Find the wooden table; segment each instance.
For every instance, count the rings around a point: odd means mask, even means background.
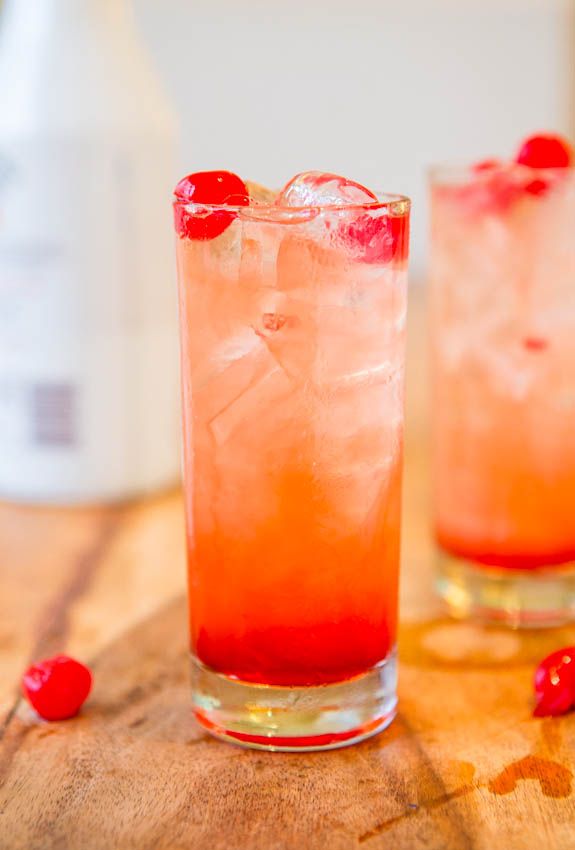
[[[575,628],[537,633],[517,633],[446,620],[432,592],[432,556],[427,517],[428,490],[421,315],[417,309],[412,315],[407,447],[399,716],[386,733],[353,748],[320,754],[295,755],[252,752],[217,742],[205,734],[191,717],[187,668],[182,500],[177,492],[115,509],[45,510],[5,505],[0,510],[0,846],[4,850],[324,850],[419,850],[573,850],[575,843],[573,776],[575,757],[575,716],[537,721],[531,717],[531,678],[535,661],[548,651],[575,640]],[[18,695],[18,681],[27,661],[63,650],[89,662],[95,673],[95,689],[81,716],[71,722],[40,723]]]

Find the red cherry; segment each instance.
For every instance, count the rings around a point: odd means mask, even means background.
[[[548,134],[543,134],[530,137],[523,143],[515,160],[519,163],[536,169],[569,167],[571,163],[571,148],[568,142],[559,136]]]
[[[354,221],[340,225],[338,234],[352,249],[356,259],[366,263],[388,263],[392,260],[403,260],[407,258],[408,246],[408,231],[407,216],[371,215],[367,213],[357,217]]]
[[[188,211],[184,205],[190,204],[222,206],[226,205],[237,206],[249,206],[249,194],[245,184],[237,175],[227,171],[210,171],[191,174],[181,180],[175,187],[174,194],[176,199],[174,206],[175,229],[179,236],[197,240],[209,240],[221,235],[236,217],[236,211],[213,210],[213,212],[202,210],[196,213]]]
[[[39,715],[46,720],[64,720],[76,715],[89,694],[92,684],[92,676],[90,670],[79,662],[65,655],[59,655],[32,665],[24,674],[22,680],[22,689],[25,696]]]
[[[549,345],[549,343],[547,339],[540,337],[526,337],[524,340],[524,346],[527,350],[532,351],[543,351],[547,349]]]
[[[548,181],[541,179],[535,179],[530,181],[526,184],[524,188],[527,193],[532,195],[539,196],[544,194],[548,191],[549,187]]]
[[[264,313],[262,317],[262,324],[265,329],[274,332],[280,330],[284,325],[286,321],[286,316],[275,313]]]
[[[534,682],[536,701],[534,716],[557,716],[565,713],[575,705],[575,647],[567,647],[552,653],[540,662],[536,670]]]

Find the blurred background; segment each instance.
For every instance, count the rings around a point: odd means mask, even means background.
[[[512,156],[523,137],[539,129],[575,136],[575,0],[297,0],[0,0],[0,447],[0,496],[9,499],[63,503],[117,500],[161,489],[177,481],[179,473],[175,269],[169,198],[176,179],[189,172],[221,167],[277,189],[302,170],[336,171],[375,189],[408,194],[413,198],[411,281],[424,281],[427,244],[425,173],[430,162]],[[414,387],[427,383],[420,369]]]
[[[424,174],[428,163],[446,160],[473,160],[494,154],[511,155],[522,137],[539,128],[575,135],[575,2],[563,0],[311,0],[134,0],[137,22],[175,104],[181,121],[183,171],[222,166],[269,185],[279,185],[301,169],[330,170],[347,175],[369,186],[408,194],[414,199],[412,253],[414,274],[422,273],[426,244]]]

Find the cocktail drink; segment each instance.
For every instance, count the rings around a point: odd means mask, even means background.
[[[568,146],[556,137],[535,137],[526,142],[514,163],[488,161],[468,169],[435,168],[431,184],[432,236],[433,465],[435,529],[440,555],[439,589],[457,615],[474,613],[516,624],[545,625],[571,618],[575,613],[575,176]]]
[[[186,177],[176,188],[175,212],[180,300],[185,489],[187,513],[192,670],[194,708],[199,721],[220,737],[270,749],[313,749],[333,747],[361,739],[388,725],[395,712],[395,656],[402,449],[404,345],[409,201],[396,195],[378,198],[359,185],[335,176],[310,173],[298,176],[277,196],[225,172],[210,172]]]

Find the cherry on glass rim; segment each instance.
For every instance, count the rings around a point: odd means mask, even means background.
[[[557,168],[565,168],[571,166],[572,154],[571,147],[568,142],[559,135],[549,134],[539,134],[528,138],[522,144],[516,158],[517,163],[536,169]]]
[[[230,171],[216,170],[218,171],[197,172],[184,177],[175,187],[174,217],[176,233],[181,237],[197,240],[211,240],[222,234],[237,216],[235,210],[217,210],[201,209],[201,205],[228,206],[247,206],[250,202],[248,189],[240,177]],[[200,207],[196,212],[185,209],[188,204],[196,204]]]
[[[52,721],[68,719],[76,715],[88,696],[92,686],[92,674],[87,667],[69,656],[59,655],[33,664],[27,669],[22,678],[22,691],[32,706],[42,718]]]
[[[557,716],[565,713],[575,706],[575,646],[570,646],[553,652],[541,661],[536,670],[534,680],[536,703],[534,710],[534,716]]]

